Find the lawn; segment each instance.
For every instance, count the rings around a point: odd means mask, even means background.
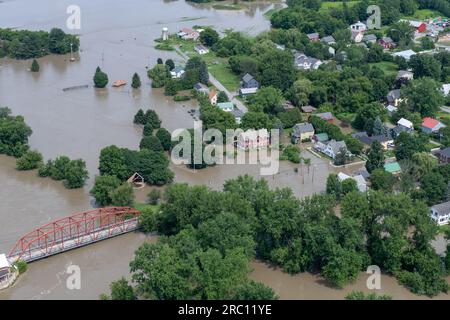
[[[416,10],[414,14],[411,16],[406,16],[403,18],[408,19],[423,20],[436,17],[442,16],[443,15],[439,12],[434,10],[426,9],[422,9],[420,10]]]
[[[371,63],[368,65],[380,67],[379,68],[384,72],[389,75],[396,75],[398,71],[398,67],[395,63],[391,62],[383,61],[381,62],[375,63]]]
[[[152,205],[144,203],[135,203],[133,207],[139,211],[143,211],[145,209],[149,208],[155,211],[159,210],[160,205]]]
[[[212,51],[207,54],[201,55],[201,57],[206,63],[208,67],[209,72],[229,90],[233,92],[237,90],[239,86],[240,80],[239,76],[235,75],[230,68],[228,64],[228,59],[219,57]],[[155,40],[157,43],[155,49],[170,50],[178,46],[183,53],[190,57],[199,55],[194,51],[194,47],[196,43],[193,41],[180,39],[180,38],[174,35],[169,38],[170,39],[164,42],[159,39]]]
[[[325,1],[321,3],[321,9],[320,7],[319,11],[328,11],[333,8],[343,8],[343,1],[335,1],[337,2],[329,1]],[[348,1],[347,3],[348,7],[351,7],[355,5],[361,1]]]

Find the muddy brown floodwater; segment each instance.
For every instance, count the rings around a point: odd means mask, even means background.
[[[175,52],[155,51],[153,39],[160,37],[162,27],[168,27],[170,32],[175,32],[182,27],[197,25],[212,25],[220,31],[231,28],[253,34],[269,29],[270,24],[263,13],[282,4],[269,1],[261,1],[248,5],[247,9],[239,11],[217,11],[206,5],[193,5],[184,1],[152,0],[116,1],[104,0],[76,0],[81,9],[81,30],[75,30],[81,40],[81,50],[75,62],[69,62],[69,56],[50,56],[39,59],[41,70],[37,75],[29,72],[30,61],[0,59],[0,106],[8,106],[17,114],[22,114],[34,131],[29,143],[32,147],[41,151],[46,159],[62,155],[86,160],[91,177],[84,189],[68,190],[59,182],[36,177],[36,172],[19,172],[15,170],[15,159],[0,155],[0,252],[7,252],[21,235],[49,221],[92,208],[94,203],[88,192],[97,173],[99,151],[112,143],[122,147],[137,148],[141,137],[141,129],[132,125],[133,116],[140,107],[155,109],[162,120],[162,125],[170,130],[193,127],[193,119],[186,111],[198,108],[194,101],[176,103],[164,96],[162,90],[151,89],[146,74],[146,68],[154,66],[158,57],[180,61]],[[129,277],[129,263],[135,250],[145,241],[155,241],[154,237],[137,232],[125,235],[51,257],[31,264],[26,274],[10,289],[0,292],[0,299],[97,299],[100,294],[108,291],[109,283],[123,276]],[[66,8],[74,2],[70,0],[8,0],[0,3],[0,27],[36,30],[49,30],[53,27],[65,28],[67,16]],[[317,276],[306,274],[291,276],[271,268],[260,262],[254,262],[252,277],[273,287],[281,298],[296,299],[343,298],[349,289],[336,290],[326,287]],[[271,187],[290,187],[299,198],[323,191],[328,173],[337,170],[305,151],[302,156],[312,158],[311,168],[300,168],[298,173],[294,172],[295,165],[285,162],[281,164],[280,173],[266,178]],[[255,165],[226,165],[194,172],[184,167],[173,167],[176,182],[207,185],[214,189],[220,189],[224,181],[245,173],[259,178],[259,167]],[[98,65],[108,73],[110,82],[120,79],[130,80],[133,73],[137,71],[144,83],[140,91],[131,91],[129,87],[98,90],[92,89],[92,76]],[[81,290],[69,290],[66,286],[66,267],[73,264],[81,268],[82,281]],[[389,279],[386,291],[397,298],[415,298]],[[89,88],[63,92],[63,88],[90,84]],[[144,201],[147,189],[138,191],[137,198]],[[354,286],[363,288],[363,279]]]

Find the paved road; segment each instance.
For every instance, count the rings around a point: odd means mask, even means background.
[[[238,94],[233,92],[231,92],[218,80],[209,72],[209,81],[219,90],[225,92],[229,100],[230,101],[234,103],[234,104],[241,112],[246,113],[248,112],[248,108],[238,99],[237,98]],[[175,47],[175,48],[177,52],[185,61],[186,62],[189,58],[188,56],[179,49],[179,47]]]

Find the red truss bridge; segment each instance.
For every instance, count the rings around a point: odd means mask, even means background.
[[[66,251],[80,247],[122,234],[136,230],[139,226],[138,220],[140,212],[132,208],[126,207],[106,207],[75,214],[49,223],[30,232],[18,240],[7,256],[12,263],[18,260],[29,262],[41,259]]]

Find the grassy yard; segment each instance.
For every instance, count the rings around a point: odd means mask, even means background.
[[[278,9],[272,8],[274,9],[271,9],[267,11],[263,14],[266,18],[270,20],[273,14],[278,11],[282,9]]]
[[[436,17],[442,16],[443,15],[439,12],[434,10],[426,9],[422,9],[420,10],[416,10],[414,14],[411,16],[406,16],[403,18],[408,19],[423,20]]]
[[[201,56],[206,63],[208,67],[209,72],[223,84],[228,90],[232,91],[236,91],[239,86],[240,78],[232,72],[228,64],[228,59],[219,57],[212,51]],[[156,40],[157,44],[155,47],[156,49],[169,50],[173,50],[177,45],[183,53],[190,57],[199,55],[194,51],[195,42],[181,39],[176,36],[171,36],[168,40],[163,42],[159,40]]]
[[[370,63],[369,65],[378,67],[386,73],[386,74],[391,75],[396,75],[398,71],[398,67],[396,64],[392,62],[382,61],[383,62],[374,63]]]
[[[323,1],[321,4],[321,8],[318,10],[323,12],[328,11],[333,8],[343,8],[343,1],[335,1],[337,2],[329,1]],[[348,7],[351,7],[355,5],[361,1],[348,1],[347,3]]]
[[[158,211],[160,206],[158,205],[152,205],[144,203],[135,203],[134,206],[135,209],[139,211],[141,211],[145,209],[149,208],[155,211]]]

